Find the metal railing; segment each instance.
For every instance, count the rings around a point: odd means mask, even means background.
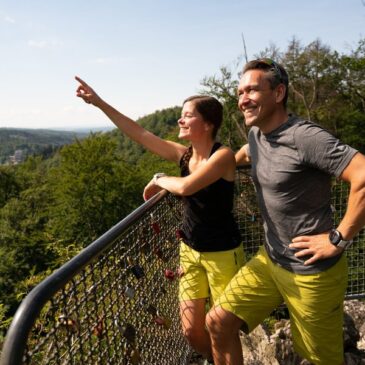
[[[182,208],[180,199],[163,191],[148,201],[98,239],[32,290],[21,304],[8,331],[1,356],[0,365],[37,364],[57,365],[74,364],[162,364],[188,364],[192,351],[182,335],[179,318],[177,273],[179,250],[179,240],[176,233],[180,225]],[[234,212],[245,243],[246,256],[252,256],[264,239],[261,218],[257,207],[254,189],[247,169],[242,169],[237,172]],[[349,283],[347,298],[365,298],[365,236],[363,231],[356,237],[354,245],[347,251],[349,262]],[[333,203],[335,220],[341,219],[347,202],[348,188],[343,182],[333,182]]]

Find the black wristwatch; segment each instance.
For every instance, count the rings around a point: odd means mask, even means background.
[[[338,247],[342,247],[344,249],[348,248],[351,244],[352,244],[353,240],[344,240],[342,236],[341,232],[335,229],[332,229],[329,234],[329,239],[332,244]]]

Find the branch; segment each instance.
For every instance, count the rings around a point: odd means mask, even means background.
[[[304,95],[294,88],[293,84],[290,84],[290,88],[291,88],[294,94],[295,94],[301,98],[307,112],[307,117],[309,121],[311,119],[311,115],[310,110],[307,103],[305,98]]]

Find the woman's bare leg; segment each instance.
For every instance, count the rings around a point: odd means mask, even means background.
[[[190,344],[194,349],[197,352],[203,356],[208,359],[212,359],[211,344],[209,334],[206,328],[205,322],[206,312],[206,299],[205,298],[201,299],[189,300],[180,302],[180,312],[184,336],[185,336]]]

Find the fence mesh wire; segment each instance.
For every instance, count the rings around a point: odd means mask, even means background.
[[[140,364],[157,365],[187,364],[191,355],[191,349],[183,337],[180,325],[178,305],[178,282],[177,275],[179,251],[179,241],[176,232],[180,225],[182,209],[181,200],[169,194],[133,223],[96,258],[74,276],[64,287],[51,297],[42,309],[29,334],[22,363],[35,365],[96,364]],[[264,239],[260,214],[257,206],[254,188],[247,170],[238,170],[237,177],[234,212],[241,231],[247,257],[252,256]],[[354,244],[347,252],[349,263],[349,285],[347,293],[348,298],[363,298],[365,293],[364,268],[364,251],[365,239],[363,230],[356,238]],[[333,210],[337,222],[343,216],[347,201],[348,187],[345,183],[333,182]]]
[[[178,239],[175,232],[180,220],[181,209],[179,200],[169,195],[147,214],[128,228],[126,232],[112,244],[110,248],[84,269],[49,301],[38,318],[29,337],[24,362],[28,364],[59,364],[187,364],[191,351],[181,334],[178,307],[178,282],[175,275],[178,264]]]

